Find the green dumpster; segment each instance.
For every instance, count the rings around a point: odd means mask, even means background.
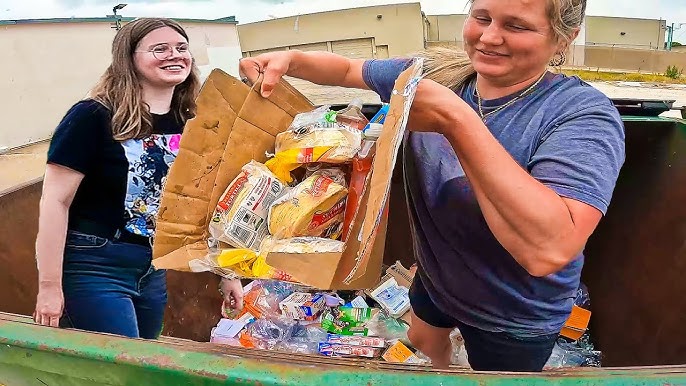
[[[169,305],[165,321],[165,337],[158,341],[145,341],[73,330],[54,329],[35,325],[27,315],[32,313],[36,292],[36,277],[33,246],[35,240],[41,183],[34,181],[0,192],[0,275],[0,383],[6,386],[141,385],[525,385],[686,385],[686,247],[686,133],[686,120],[650,116],[628,115],[624,117],[627,136],[627,160],[621,173],[610,210],[586,247],[587,258],[582,280],[588,286],[592,302],[591,330],[596,348],[603,351],[603,368],[564,369],[534,374],[480,373],[457,369],[439,372],[427,368],[351,359],[337,359],[226,347],[209,344],[209,332],[219,319],[220,297],[215,289],[218,279],[212,274],[169,273]],[[411,259],[401,174],[397,173],[393,182],[386,254],[387,264],[401,259],[406,265]]]

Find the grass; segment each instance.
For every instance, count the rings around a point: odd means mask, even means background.
[[[608,71],[600,71],[581,69],[562,69],[561,72],[569,76],[577,76],[586,81],[615,81],[638,82],[669,84],[686,84],[686,76],[680,76],[675,79],[668,77],[663,74],[641,73],[632,72]]]

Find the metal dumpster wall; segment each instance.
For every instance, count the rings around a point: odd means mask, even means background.
[[[38,205],[41,193],[42,183],[38,182],[0,196],[0,267],[0,311],[29,315],[33,313],[37,291],[37,273],[35,261],[35,250],[34,245],[37,232],[38,216]]]
[[[585,266],[582,278],[589,288],[592,307],[591,327],[594,338],[604,355],[603,366],[620,366],[686,364],[686,218],[686,126],[677,123],[643,119],[625,121],[627,158],[619,179],[609,211],[587,245]]]
[[[38,226],[39,203],[41,194],[42,182],[16,188],[17,190],[0,196],[0,273],[0,311],[31,316],[34,309],[37,290],[37,273],[35,261],[35,242]],[[221,299],[217,289],[219,279],[216,275],[168,272],[168,305],[165,317],[165,327],[164,334],[199,341],[208,341],[211,328],[218,322]]]

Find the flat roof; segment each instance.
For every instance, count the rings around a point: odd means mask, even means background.
[[[38,24],[59,23],[87,23],[110,22],[114,22],[115,18],[112,14],[111,16],[105,17],[79,18],[56,18],[34,19],[2,20],[0,20],[0,25]],[[237,22],[234,15],[216,19],[200,19],[178,18],[169,18],[181,23],[204,23],[227,24],[237,24]],[[133,17],[121,17],[120,21],[127,22],[137,19]]]

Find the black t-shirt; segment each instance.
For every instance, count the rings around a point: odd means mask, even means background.
[[[114,141],[111,130],[111,113],[105,106],[93,100],[83,100],[72,106],[55,130],[48,152],[48,162],[68,167],[85,175],[77,191],[69,212],[69,228],[74,229],[75,224],[86,223],[95,224],[111,236],[118,230],[130,232],[137,235],[154,236],[154,220],[159,208],[162,190],[168,171],[178,152],[183,125],[170,113],[162,115],[153,115],[153,134],[146,138],[121,141]]]

